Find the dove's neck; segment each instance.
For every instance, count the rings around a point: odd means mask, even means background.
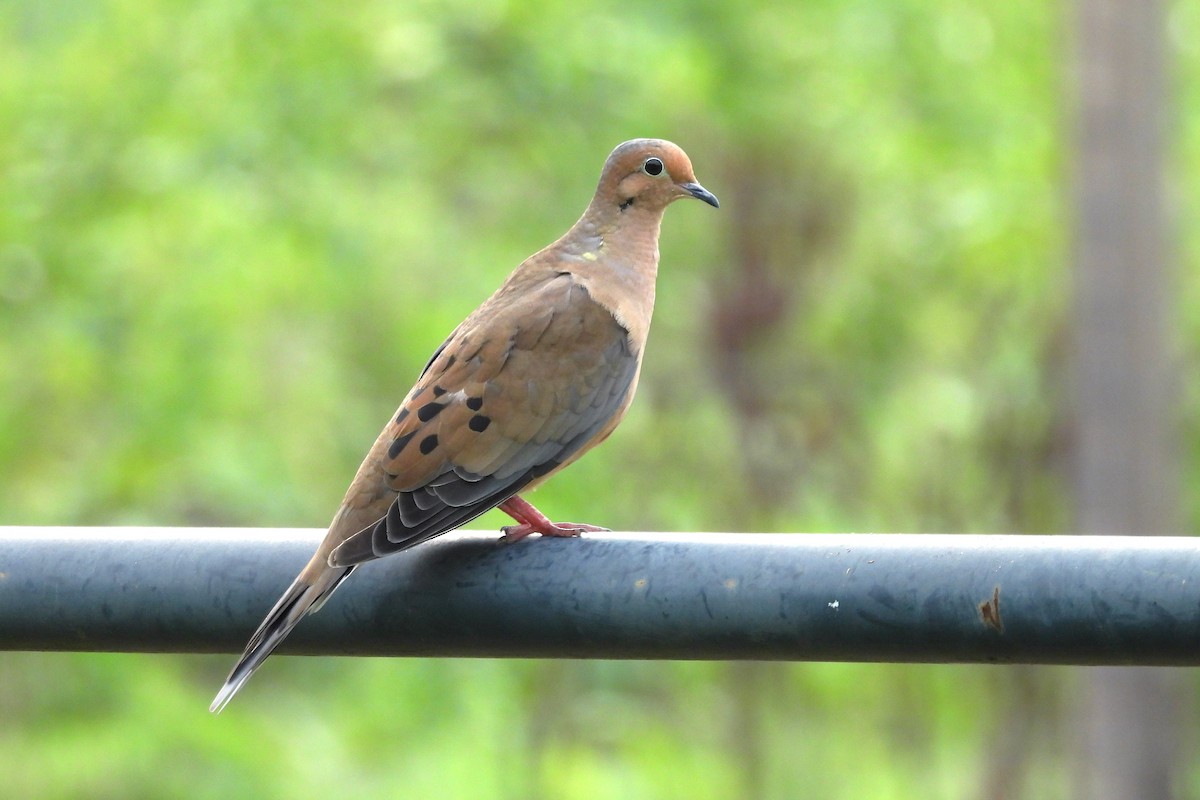
[[[561,254],[570,271],[587,289],[592,298],[608,309],[629,332],[631,341],[639,352],[645,341],[653,310],[659,253],[658,244],[662,210],[630,208],[625,211],[590,208],[560,242]]]

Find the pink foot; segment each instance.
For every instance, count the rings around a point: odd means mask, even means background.
[[[502,527],[503,540],[507,542],[515,542],[533,533],[538,533],[544,536],[565,537],[576,537],[585,532],[597,532],[610,530],[602,527],[579,523],[554,523],[529,503],[518,496],[514,496],[498,507],[520,524]]]

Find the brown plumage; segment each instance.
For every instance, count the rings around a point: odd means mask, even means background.
[[[660,224],[665,207],[678,198],[695,197],[717,207],[717,199],[696,182],[689,159],[679,147],[663,140],[639,139],[619,145],[607,159],[595,195],[582,217],[563,237],[529,258],[443,342],[365,458],[317,552],[256,631],[209,710],[219,711],[305,614],[315,612],[356,565],[410,547],[459,527],[492,508],[499,507],[519,523],[503,530],[510,541],[535,533],[565,537],[603,528],[581,524],[551,522],[517,494],[532,488],[606,438],[620,421],[634,396],[654,302]]]

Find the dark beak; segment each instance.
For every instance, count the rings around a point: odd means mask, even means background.
[[[691,183],[679,184],[682,189],[692,196],[703,201],[716,208],[719,208],[719,202],[715,195],[714,195],[698,183],[693,182]]]

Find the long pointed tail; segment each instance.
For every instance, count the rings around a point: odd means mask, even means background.
[[[329,568],[319,554],[304,569],[277,602],[248,642],[243,654],[232,670],[210,707],[210,712],[219,713],[305,615],[317,611],[342,581],[353,571],[353,567],[343,568]]]

